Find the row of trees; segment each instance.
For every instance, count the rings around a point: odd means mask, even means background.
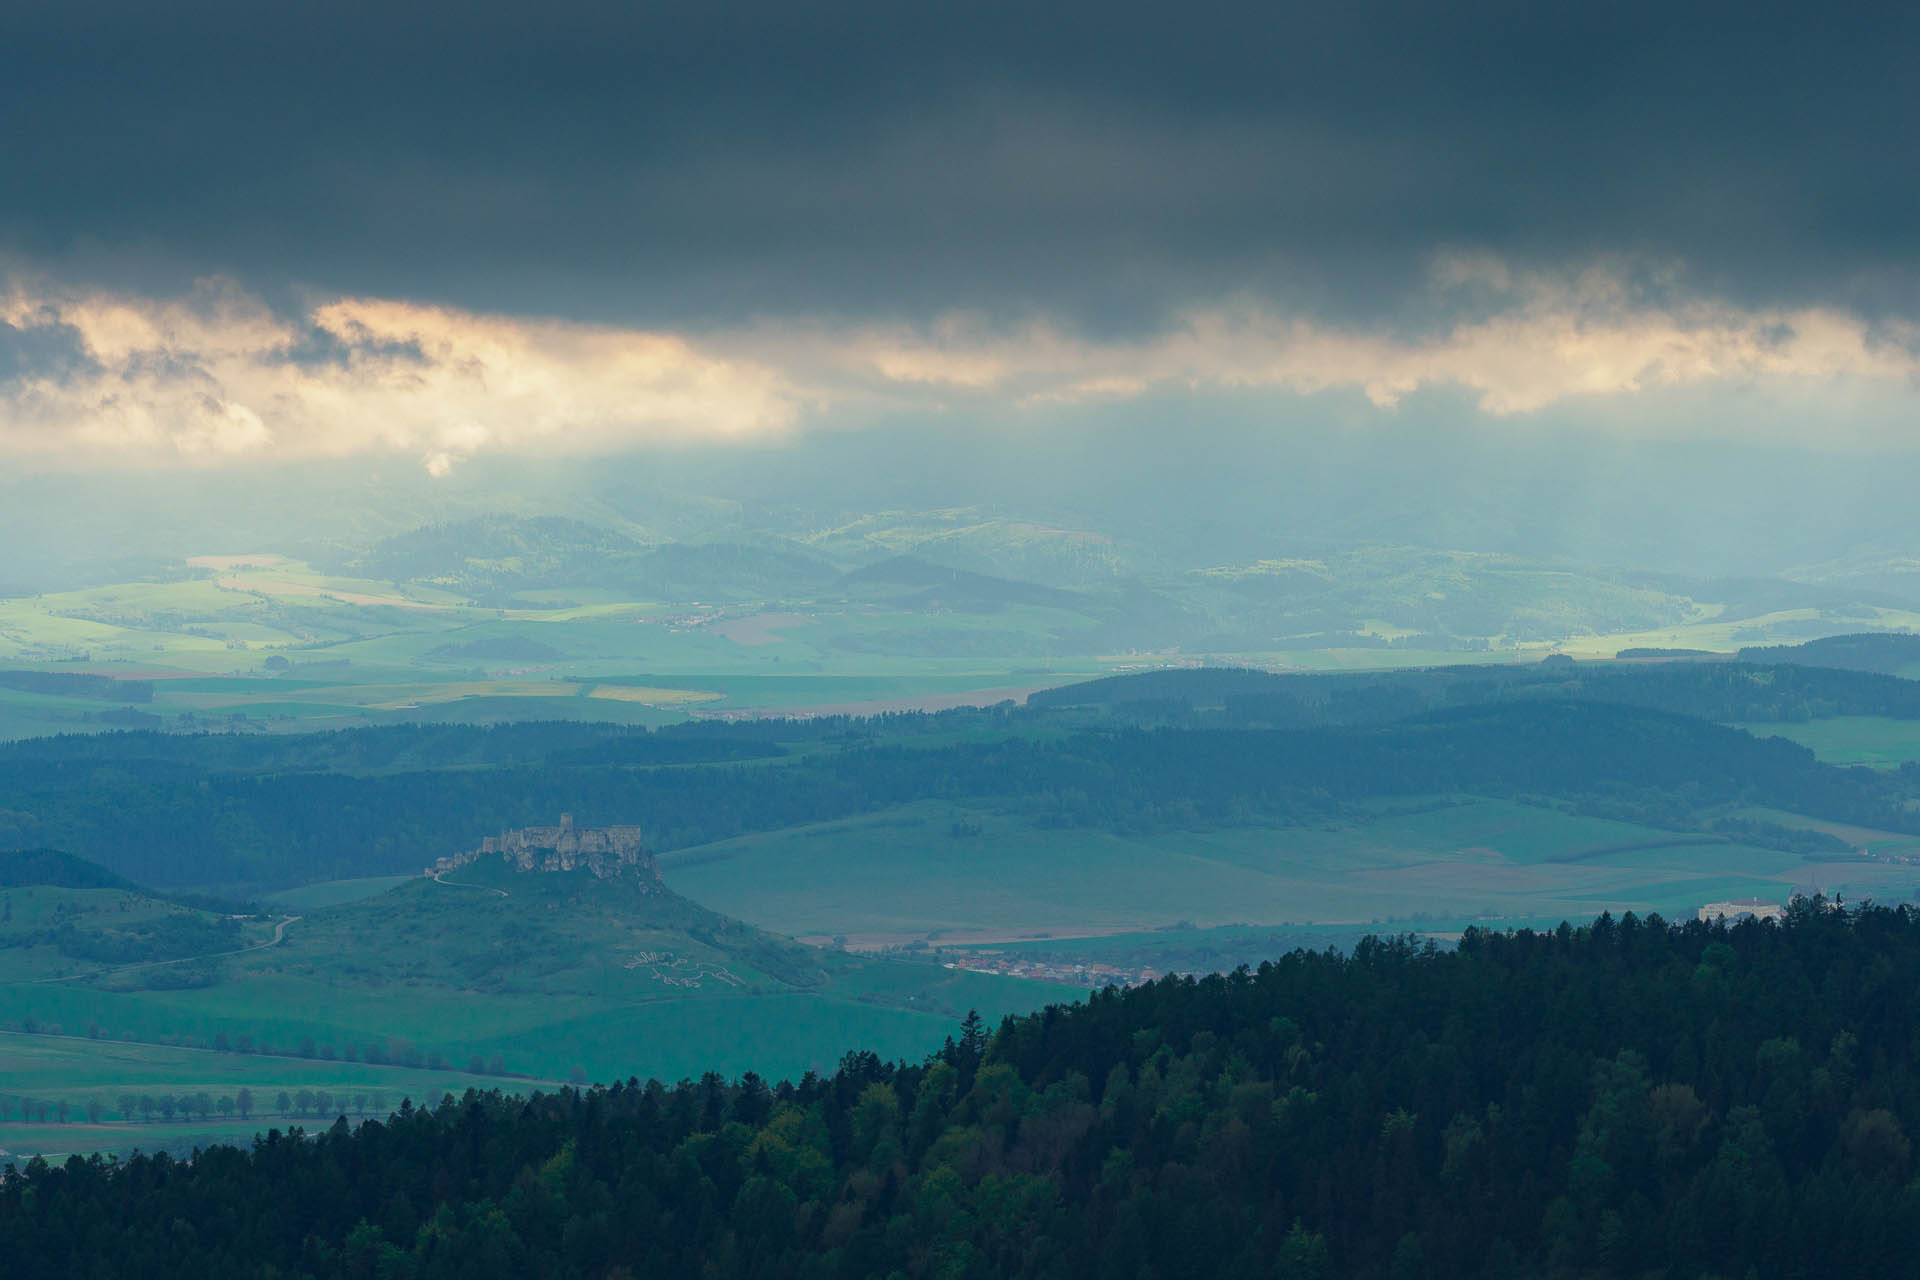
[[[93,1125],[112,1115],[129,1124],[136,1119],[151,1124],[157,1115],[163,1122],[207,1120],[217,1113],[223,1118],[251,1119],[258,1104],[253,1089],[244,1086],[234,1094],[215,1096],[205,1091],[150,1094],[120,1093],[115,1099],[115,1110],[110,1112],[103,1097],[90,1095],[78,1102],[0,1094],[0,1121],[18,1115],[22,1121],[66,1123],[80,1115]],[[386,1093],[375,1090],[333,1092],[303,1088],[296,1091],[279,1091],[270,1101],[274,1114],[290,1118],[329,1118],[342,1115],[384,1114],[387,1109]]]
[[[303,1036],[292,1046],[276,1046],[243,1033],[231,1037],[225,1032],[216,1032],[208,1046],[218,1051],[297,1057],[330,1061],[364,1062],[373,1065],[390,1065],[437,1070],[453,1070],[453,1063],[442,1051],[423,1049],[409,1040],[398,1037],[361,1043],[348,1041],[338,1048],[330,1042],[317,1042],[313,1036]],[[489,1055],[472,1054],[467,1061],[466,1070],[472,1074],[504,1075],[508,1073],[504,1055],[497,1051]]]
[[[1253,971],[1107,991],[984,1031],[975,1019],[929,1061],[904,1065],[852,1053],[833,1076],[771,1086],[754,1075],[511,1098],[479,1091],[353,1128],[341,1120],[307,1141],[270,1132],[247,1149],[30,1166],[0,1183],[0,1231],[15,1275],[478,1277],[1000,1277],[1316,1278],[1906,1275],[1920,1217],[1911,1136],[1920,1124],[1920,912],[1799,905],[1784,926],[1603,918],[1586,930],[1467,934],[1451,953],[1405,939],[1366,939],[1349,954],[1298,951]]]
[[[67,1099],[48,1099],[22,1095],[0,1095],[0,1122],[17,1114],[22,1122],[47,1123],[50,1119],[66,1124],[72,1114],[84,1114],[89,1123],[97,1123],[104,1110],[103,1104],[97,1098],[89,1098],[77,1106]]]
[[[361,1043],[347,1042],[342,1049],[305,1035],[293,1045],[276,1045],[246,1033],[230,1034],[221,1030],[208,1039],[184,1036],[161,1039],[159,1043],[226,1052],[396,1066],[441,1071],[455,1069],[455,1061],[442,1051],[423,1049],[411,1041],[398,1037]],[[511,1075],[506,1058],[497,1050],[489,1054],[470,1053],[463,1067],[468,1074]],[[43,1022],[28,1013],[11,1025],[27,1034],[64,1035],[63,1024]],[[86,1034],[93,1039],[109,1038],[108,1031],[97,1024],[90,1024]],[[139,1038],[129,1030],[118,1038],[131,1041]]]

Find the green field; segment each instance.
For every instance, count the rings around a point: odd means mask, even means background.
[[[213,1140],[239,1141],[269,1126],[324,1126],[338,1114],[382,1114],[408,1100],[431,1100],[472,1087],[522,1089],[536,1083],[446,1070],[435,1071],[56,1035],[0,1031],[0,1090],[7,1113],[0,1117],[0,1164],[31,1154],[187,1147]],[[241,1088],[250,1089],[256,1101],[250,1121],[216,1111],[207,1119],[181,1114],[172,1119],[122,1113],[121,1097],[206,1094],[215,1099],[235,1097]],[[301,1090],[330,1093],[335,1104],[326,1115],[313,1110],[298,1116],[280,1113],[275,1102],[282,1091],[297,1098]],[[21,1113],[18,1097],[68,1103],[68,1120],[37,1124]],[[100,1107],[99,1123],[87,1122],[87,1103]]]
[[[1763,807],[1757,807],[1740,811],[1739,816],[1754,818],[1792,828],[1820,831],[1845,841],[1855,849],[1864,851],[1873,859],[1920,859],[1920,836],[1837,822],[1820,820]]]
[[[1464,799],[1385,807],[1372,818],[1324,827],[1264,827],[1127,836],[1094,830],[1044,828],[1009,814],[923,802],[848,821],[749,836],[678,851],[662,857],[663,874],[675,889],[763,927],[800,936],[836,935],[894,946],[913,937],[959,942],[981,932],[1009,938],[1127,932],[1175,924],[1367,923],[1425,915],[1506,921],[1593,917],[1605,910],[1686,916],[1706,902],[1747,895],[1781,900],[1796,886],[1873,886],[1882,898],[1920,888],[1920,867],[1811,862],[1795,854],[1696,837],[1508,801]],[[953,836],[956,818],[980,829],[978,835]]]
[[[255,1092],[325,1088],[336,1094],[380,1088],[391,1103],[471,1086],[521,1088],[527,1080],[679,1078],[752,1069],[777,1077],[829,1070],[853,1048],[913,1059],[936,1049],[969,1008],[993,1019],[1081,993],[1050,985],[802,947],[719,916],[641,879],[597,880],[587,872],[525,874],[496,860],[469,865],[443,883],[419,877],[316,884],[283,896],[280,941],[268,920],[236,921],[127,890],[16,885],[0,893],[0,1029],[0,1101],[24,1096],[66,1102],[80,1115],[91,1098],[113,1113],[106,1127],[37,1126],[13,1111],[0,1118],[0,1146],[12,1150],[124,1149],[129,1144],[240,1132],[224,1117],[127,1127],[116,1102],[123,1091],[228,1096],[244,1083]],[[221,950],[193,952],[196,937]]]
[[[1749,724],[1738,726],[1758,736],[1779,736],[1809,747],[1821,760],[1840,765],[1861,764],[1876,767],[1895,767],[1907,761],[1920,761],[1920,721],[1870,716],[1845,716],[1790,723]]]
[[[266,895],[265,901],[278,909],[289,911],[315,910],[369,898],[399,886],[413,877],[385,876],[323,882]]]

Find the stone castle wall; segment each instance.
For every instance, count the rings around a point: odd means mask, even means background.
[[[637,873],[641,879],[658,881],[659,873],[653,856],[644,848],[641,828],[632,824],[599,828],[575,828],[569,815],[563,815],[559,826],[502,831],[498,836],[484,837],[476,850],[438,863],[433,873],[439,874],[487,855],[500,855],[522,872],[561,872],[585,869],[602,879],[630,872]]]

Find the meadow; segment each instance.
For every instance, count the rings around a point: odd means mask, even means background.
[[[1920,887],[1920,866],[1811,860],[1790,853],[1505,800],[1438,797],[1378,806],[1373,814],[1322,826],[1261,826],[1136,834],[1043,826],[1018,813],[923,802],[853,819],[743,837],[671,852],[660,859],[669,885],[720,910],[777,932],[896,945],[918,938],[952,945],[987,932],[999,938],[1113,934],[1188,924],[1365,924],[1422,917],[1507,922],[1592,918],[1603,910],[1686,917],[1706,902],[1752,896],[1781,901],[1798,885],[1905,899]]]
[[[529,1088],[537,1082],[497,1078],[449,1069],[435,1071],[60,1035],[0,1031],[0,1164],[22,1162],[27,1155],[165,1148],[179,1152],[214,1140],[243,1141],[268,1127],[324,1127],[334,1115],[286,1115],[277,1108],[278,1095],[325,1091],[335,1100],[334,1112],[382,1114],[408,1100],[419,1103],[471,1088]],[[250,1120],[216,1113],[206,1120],[183,1112],[171,1120],[122,1110],[125,1095],[235,1097],[242,1087],[252,1092],[255,1112]],[[68,1103],[68,1119],[37,1123],[16,1101],[23,1098]],[[88,1103],[100,1109],[97,1123],[87,1121]]]
[[[266,895],[263,901],[278,909],[291,912],[314,910],[343,904],[375,896],[403,884],[412,877],[402,876],[383,876],[324,881]]]
[[[575,1079],[695,1078],[711,1070],[730,1076],[752,1069],[775,1080],[831,1071],[847,1051],[866,1048],[891,1059],[918,1060],[940,1046],[970,1008],[991,1020],[1085,995],[1081,990],[925,965],[848,957],[825,992],[706,993],[650,1000],[486,995],[455,991],[357,989],[330,982],[239,978],[190,992],[105,993],[65,984],[50,989],[0,985],[0,1024],[17,1027],[24,1016],[62,1033],[0,1032],[0,1094],[68,1101],[77,1116],[92,1097],[119,1123],[95,1132],[77,1123],[37,1127],[0,1116],[0,1152],[123,1150],[164,1139],[170,1146],[216,1134],[229,1137],[263,1128],[183,1120],[157,1126],[124,1123],[115,1100],[124,1093],[231,1095],[243,1085],[260,1097],[304,1088],[342,1094],[377,1090],[390,1107],[472,1087],[518,1090]],[[416,1051],[445,1065],[416,1068],[364,1061],[367,1043],[388,1054]],[[232,1046],[242,1035],[277,1048],[276,1054],[212,1049],[216,1037]],[[93,1024],[101,1034],[71,1034]],[[508,1075],[490,1070],[497,1057]]]
[[[240,953],[101,966],[63,954],[41,939],[56,921],[119,935],[143,922],[185,916],[219,924],[219,916],[121,890],[13,886],[4,895],[13,944],[0,950],[0,1081],[0,1148],[15,1151],[115,1149],[240,1134],[231,1118],[179,1118],[150,1129],[118,1113],[124,1093],[229,1096],[243,1084],[258,1096],[325,1088],[337,1097],[376,1088],[393,1104],[474,1086],[519,1089],[534,1081],[696,1077],[707,1071],[826,1072],[856,1047],[912,1060],[936,1049],[970,1008],[993,1019],[1081,993],[1044,984],[804,948],[738,925],[677,897],[586,876],[523,875],[481,863],[442,883],[418,877],[315,884],[282,897],[284,940],[260,947],[273,931],[263,919],[245,924]],[[48,1129],[8,1100],[25,1097],[70,1105],[69,1121]],[[109,1113],[103,1126],[77,1124],[91,1100]]]
[[[1780,736],[1810,748],[1820,760],[1839,765],[1865,765],[1878,768],[1895,767],[1909,761],[1920,761],[1920,721],[1873,716],[1840,716],[1797,722],[1740,725],[1757,736]]]

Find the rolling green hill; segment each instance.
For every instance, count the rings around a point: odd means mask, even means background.
[[[712,912],[666,888],[639,868],[601,879],[588,870],[519,873],[501,857],[486,855],[439,878],[415,877],[384,893],[312,912],[284,945],[250,959],[244,968],[253,973],[347,981],[365,987],[436,986],[493,994],[587,995],[636,1000],[694,990],[819,989],[828,981],[817,952]]]
[[[38,866],[52,879],[109,881],[111,874],[72,857],[42,854],[11,860],[16,873],[0,894],[0,1062],[15,1090],[80,1111],[91,1101],[104,1115],[83,1132],[0,1111],[0,1150],[104,1150],[250,1132],[203,1115],[188,1128],[148,1128],[118,1105],[127,1087],[183,1096],[323,1085],[345,1102],[350,1090],[383,1089],[390,1105],[429,1082],[458,1089],[478,1076],[517,1089],[517,1081],[638,1075],[671,1079],[763,1061],[788,1074],[828,1068],[852,1047],[876,1045],[909,1056],[935,1048],[967,1009],[1015,1013],[1070,993],[1048,985],[805,947],[701,907],[642,873],[520,872],[491,855],[436,878],[413,876],[384,891],[272,918],[236,919],[166,901],[133,887],[82,887],[30,882]],[[56,1064],[76,1057],[83,1064],[63,1074]]]
[[[449,524],[429,526],[382,540],[362,556],[340,566],[346,572],[367,578],[432,584],[486,603],[507,603],[527,591],[612,590],[631,600],[674,600],[778,598],[830,585],[839,569],[797,545],[769,546],[743,542],[655,543],[638,541],[620,531],[567,518],[488,515]]]
[[[0,983],[94,981],[115,989],[166,989],[208,982],[213,961],[201,958],[231,954],[267,940],[272,930],[261,921],[208,908],[143,888],[97,864],[50,849],[0,853]]]

